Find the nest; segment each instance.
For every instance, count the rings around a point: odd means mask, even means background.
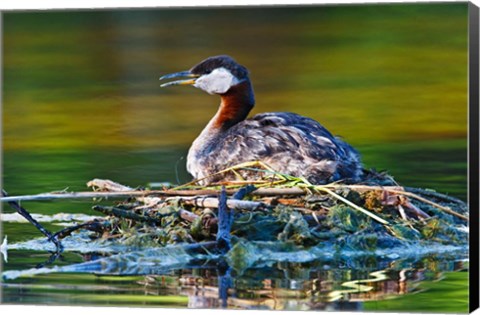
[[[206,186],[197,185],[197,181],[176,187],[164,187],[160,190],[138,190],[107,180],[94,179],[87,184],[98,193],[129,193],[138,195],[112,205],[97,205],[92,208],[107,215],[104,220],[87,223],[84,227],[93,231],[95,238],[107,241],[113,239],[129,245],[150,247],[216,241],[221,233],[219,226],[219,215],[223,208],[232,211],[231,222],[226,228],[233,244],[253,242],[278,242],[307,248],[322,245],[333,245],[337,248],[355,250],[373,250],[404,245],[414,242],[433,242],[445,245],[465,245],[469,242],[466,230],[468,211],[466,204],[461,200],[429,190],[401,187],[387,174],[370,171],[364,182],[350,185],[338,182],[325,185],[312,185],[305,180],[277,173],[257,165],[244,164],[221,172],[230,172],[238,177],[237,181],[222,182]],[[240,176],[244,170],[263,174],[254,182],[245,180]],[[222,190],[226,201],[221,201]]]

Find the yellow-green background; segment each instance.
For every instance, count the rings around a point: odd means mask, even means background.
[[[159,89],[158,77],[163,74],[187,69],[208,56],[228,53],[250,69],[258,103],[253,112],[274,111],[292,111],[314,118],[358,148],[367,166],[388,170],[405,185],[429,186],[464,197],[466,181],[467,93],[467,4],[424,4],[308,7],[299,8],[79,11],[5,13],[4,17],[3,116],[4,181],[7,188],[12,190],[13,173],[20,174],[33,163],[42,163],[44,158],[56,163],[47,173],[41,171],[49,165],[40,166],[37,181],[46,180],[44,189],[76,186],[78,180],[89,180],[67,172],[80,164],[90,169],[89,176],[105,176],[124,168],[127,172],[116,174],[114,179],[138,185],[151,181],[175,181],[175,167],[180,171],[180,182],[188,180],[182,159],[189,145],[215,111],[219,100],[193,88]],[[60,178],[53,182],[47,178],[53,172]],[[145,164],[139,158],[146,159],[149,167],[138,173]],[[73,151],[74,161],[62,155]],[[115,160],[111,166],[101,164],[105,160]],[[136,157],[135,153],[147,151],[152,153]],[[444,176],[455,176],[456,185]],[[114,153],[97,159],[108,151]]]

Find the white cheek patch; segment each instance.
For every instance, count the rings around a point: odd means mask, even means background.
[[[228,91],[231,87],[241,82],[228,70],[224,68],[219,68],[214,70],[209,74],[199,77],[195,82],[194,86],[203,90],[211,94],[222,94]]]

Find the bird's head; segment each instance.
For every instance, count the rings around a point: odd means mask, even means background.
[[[189,70],[166,75],[160,77],[160,80],[172,79],[180,79],[162,84],[161,87],[165,87],[175,85],[192,85],[197,88],[201,89],[211,94],[225,94],[232,87],[249,80],[248,74],[248,70],[244,67],[240,65],[232,58],[226,55],[222,55],[208,58],[193,67]]]

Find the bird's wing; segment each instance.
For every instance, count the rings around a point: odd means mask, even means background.
[[[231,128],[217,144],[217,148],[211,151],[212,155],[217,155],[213,160],[228,162],[231,166],[246,161],[270,159],[274,160],[275,158],[296,161],[310,160],[310,163],[327,160],[335,161],[339,159],[339,154],[344,154],[342,147],[338,145],[336,138],[317,122],[311,119],[292,113],[263,113],[241,122]]]

